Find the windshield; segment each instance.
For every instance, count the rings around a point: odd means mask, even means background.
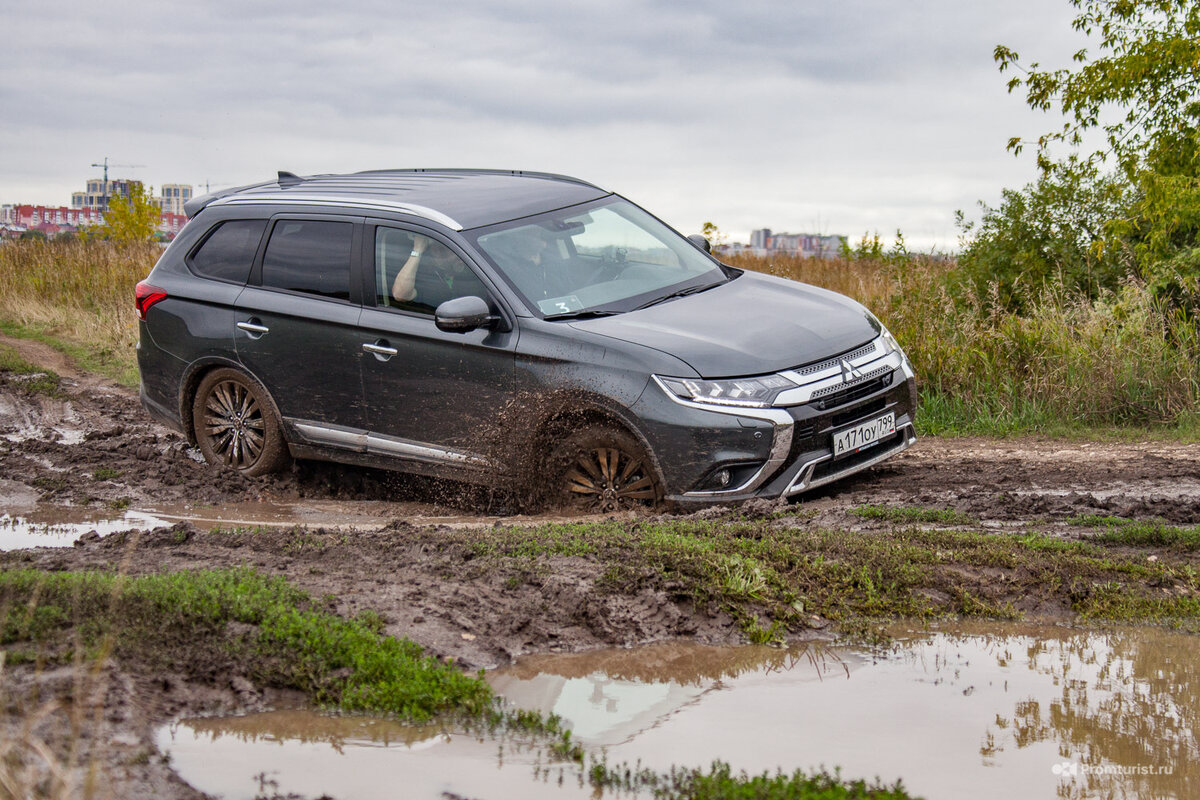
[[[723,270],[688,241],[643,210],[622,198],[607,198],[596,203],[577,206],[490,227],[474,237],[479,248],[531,306],[546,317],[628,311],[676,291],[702,289],[727,280]]]

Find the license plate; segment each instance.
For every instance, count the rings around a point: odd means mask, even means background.
[[[833,448],[834,458],[851,455],[876,444],[883,439],[896,431],[894,411],[873,420],[856,425],[833,434]]]

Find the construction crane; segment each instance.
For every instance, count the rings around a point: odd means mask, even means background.
[[[93,167],[103,167],[103,200],[102,211],[107,212],[108,208],[109,194],[109,186],[108,173],[109,167],[134,169],[139,168],[143,168],[147,165],[114,164],[110,164],[107,155],[102,162],[90,164]]]

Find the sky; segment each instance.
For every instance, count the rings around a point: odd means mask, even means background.
[[[1036,176],[1031,153],[1016,158],[1004,149],[1010,136],[1034,137],[1057,126],[1056,118],[1028,110],[1020,96],[1008,94],[991,52],[1001,42],[1044,67],[1065,65],[1083,43],[1069,27],[1073,9],[1066,0],[908,0],[776,0],[572,3],[567,0],[413,2],[409,0],[136,2],[0,1],[0,203],[67,204],[107,156],[112,177],[219,188],[269,179],[279,170],[307,174],[407,167],[478,167],[548,171],[578,176],[639,203],[686,234],[712,221],[734,241],[747,241],[751,229],[860,236],[878,232],[888,243],[902,229],[910,249],[956,249],[955,209],[978,218],[978,201],[998,204],[1002,187],[1019,188]]]

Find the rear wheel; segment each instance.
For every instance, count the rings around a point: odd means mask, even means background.
[[[653,506],[662,501],[662,490],[651,462],[641,445],[627,432],[613,427],[597,425],[587,427],[568,436],[563,442],[554,461],[558,476],[555,489],[560,504],[577,510],[603,513]]]
[[[239,371],[225,368],[212,371],[201,381],[193,402],[193,421],[198,445],[206,460],[211,464],[223,466],[249,476],[257,476],[277,471],[287,464],[289,457],[277,415],[265,389],[255,381]]]

